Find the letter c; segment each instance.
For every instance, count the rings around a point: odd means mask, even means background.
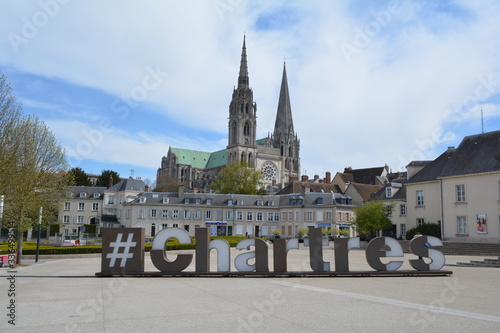
[[[178,254],[176,259],[172,261],[167,258],[165,252],[165,245],[170,238],[174,238],[178,240],[180,244],[192,244],[192,240],[187,231],[179,228],[164,228],[155,236],[150,253],[151,259],[155,267],[162,272],[168,273],[171,272],[180,272],[189,266],[193,258],[193,254]]]

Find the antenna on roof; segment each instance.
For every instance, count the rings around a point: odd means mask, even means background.
[[[130,169],[131,174],[131,178],[134,178],[134,169]]]
[[[482,101],[481,104],[481,120],[482,134],[484,134],[484,127],[483,114]]]

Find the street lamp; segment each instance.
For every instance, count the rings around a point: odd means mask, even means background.
[[[39,216],[38,231],[37,240],[36,251],[36,255],[35,262],[38,262],[39,255],[39,251],[41,234],[41,227],[42,221],[43,207],[40,207],[39,212]]]

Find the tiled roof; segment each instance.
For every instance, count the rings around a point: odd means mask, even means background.
[[[336,185],[332,184],[322,183],[313,183],[305,181],[294,181],[289,184],[276,194],[279,195],[303,192],[304,186],[308,186],[311,192],[337,193],[341,193]]]
[[[369,200],[372,196],[373,195],[385,187],[381,185],[373,185],[357,183],[351,183],[350,186],[353,186],[363,199],[364,200]]]
[[[145,184],[142,180],[138,179],[133,179],[129,178],[123,180],[111,187],[106,191],[110,192],[129,191],[145,191]]]

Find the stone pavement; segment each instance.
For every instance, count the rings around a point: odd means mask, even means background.
[[[280,278],[160,278],[96,278],[95,273],[100,271],[100,255],[84,258],[42,258],[36,265],[31,258],[24,261],[30,266],[18,268],[13,278],[6,269],[0,269],[0,305],[1,311],[0,332],[329,332],[336,331],[355,332],[359,331],[382,332],[465,332],[476,331],[489,332],[500,331],[500,270],[496,268],[475,268],[446,266],[442,269],[453,270],[452,277],[434,277]],[[289,271],[310,270],[307,247],[289,252]],[[350,256],[350,270],[370,270],[362,250],[352,250]],[[475,259],[479,257],[446,256],[448,264]],[[11,304],[15,305],[15,325],[9,324],[9,316]],[[157,271],[146,254],[146,271]],[[414,255],[405,254],[403,269],[412,269],[407,262]],[[333,263],[333,252],[325,250],[325,260]],[[231,255],[232,261],[239,252],[232,248]],[[180,252],[169,252],[168,257],[172,259]],[[9,294],[11,288],[15,289],[15,297]],[[193,265],[186,270],[195,270]]]

